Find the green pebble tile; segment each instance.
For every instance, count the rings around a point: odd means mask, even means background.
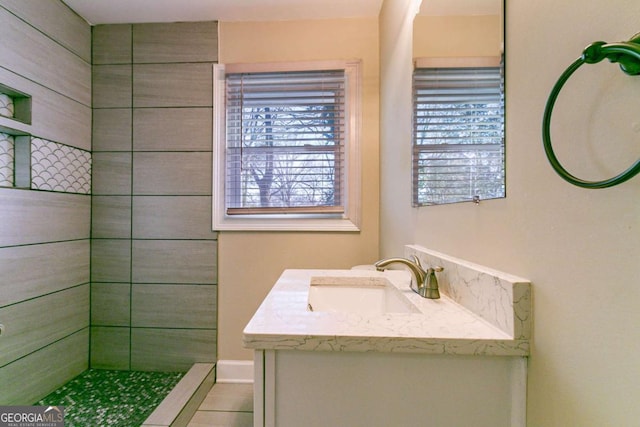
[[[35,404],[45,406],[65,406],[65,427],[129,427],[140,426],[145,420],[169,393],[185,373],[146,372],[136,371],[119,371],[90,369],[76,377]]]

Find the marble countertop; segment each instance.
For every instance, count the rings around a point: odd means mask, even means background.
[[[405,270],[389,270],[382,272],[358,270],[285,270],[244,330],[244,343],[246,348],[261,349],[321,351],[389,352],[472,355],[525,356],[529,354],[529,341],[520,337],[516,338],[442,293],[439,300],[424,299],[409,289],[411,275]],[[310,277],[323,276],[381,276],[386,278],[419,309],[421,313],[388,313],[376,315],[369,315],[345,312],[311,312],[307,308]]]

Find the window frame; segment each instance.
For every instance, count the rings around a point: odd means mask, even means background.
[[[361,161],[360,148],[361,126],[361,65],[359,59],[349,61],[321,61],[293,63],[218,64],[213,64],[213,164],[212,229],[219,231],[340,231],[349,232],[360,231],[361,201]],[[345,198],[343,214],[326,213],[300,214],[291,209],[291,213],[277,214],[262,214],[228,215],[225,198],[226,150],[226,110],[225,105],[226,73],[250,73],[330,70],[344,69],[346,78],[345,113],[346,126],[345,139]]]
[[[477,203],[481,200],[501,199],[506,197],[506,158],[505,135],[504,80],[504,65],[502,56],[486,56],[481,57],[449,57],[439,58],[433,57],[416,59],[414,65],[414,75],[412,75],[412,87],[415,83],[415,70],[424,69],[453,69],[476,68],[501,68],[502,77],[501,81],[502,91],[502,136],[501,140],[502,166],[502,195],[497,197],[482,198],[475,195],[465,199],[461,197],[456,200],[439,202],[425,201],[420,200],[418,183],[420,179],[419,168],[417,164],[417,154],[422,152],[441,153],[451,152],[465,146],[461,143],[448,144],[440,151],[425,149],[421,150],[416,138],[416,108],[415,89],[412,89],[412,108],[414,116],[412,120],[412,140],[411,144],[412,154],[412,207],[419,207],[441,205],[448,205],[457,203],[472,202]]]

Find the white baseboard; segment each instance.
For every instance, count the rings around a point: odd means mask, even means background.
[[[254,362],[251,360],[219,360],[216,365],[217,370],[216,383],[254,383]]]

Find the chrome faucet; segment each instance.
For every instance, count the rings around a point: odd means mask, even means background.
[[[443,267],[430,267],[425,271],[416,255],[412,255],[413,261],[403,258],[390,258],[381,260],[375,263],[375,266],[378,271],[384,271],[385,267],[395,263],[399,263],[407,266],[415,278],[415,283],[412,279],[410,288],[424,298],[436,299],[440,298],[438,283],[435,273],[443,270]]]

